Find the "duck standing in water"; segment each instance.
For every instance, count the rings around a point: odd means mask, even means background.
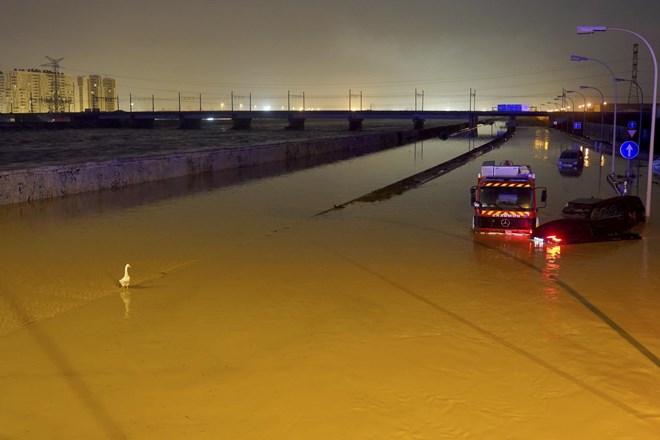
[[[131,268],[130,264],[126,264],[125,266],[125,270],[123,278],[120,279],[119,282],[122,288],[128,288],[128,287],[130,283],[130,277],[128,273],[128,268]]]

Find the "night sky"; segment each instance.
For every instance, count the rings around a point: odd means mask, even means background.
[[[296,95],[305,92],[308,107],[345,107],[349,88],[355,94],[362,92],[365,109],[413,108],[416,89],[424,92],[425,109],[468,109],[470,89],[476,90],[476,107],[489,109],[499,103],[522,103],[538,107],[562,92],[562,88],[579,90],[581,83],[600,88],[612,100],[611,74],[598,62],[570,62],[571,53],[597,59],[609,65],[618,77],[632,78],[632,47],[639,42],[638,79],[648,103],[651,99],[653,70],[651,55],[642,41],[627,33],[611,31],[594,35],[576,35],[576,25],[601,25],[626,28],[642,34],[660,55],[660,2],[656,0],[586,0],[524,1],[502,0],[488,3],[481,0],[282,0],[278,1],[230,0],[108,0],[3,0],[3,13],[0,17],[0,70],[7,71],[17,68],[41,68],[48,56],[62,59],[62,72],[69,75],[100,74],[117,78],[119,95],[167,97],[179,93],[223,101],[232,91],[237,95],[252,94],[255,106],[278,105],[286,101],[287,90]],[[620,102],[627,100],[630,84],[619,85]],[[595,101],[597,92],[585,93]]]

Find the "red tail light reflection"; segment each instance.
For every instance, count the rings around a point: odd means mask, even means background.
[[[562,240],[562,239],[554,235],[552,235],[546,237],[546,240],[557,244],[561,242]]]

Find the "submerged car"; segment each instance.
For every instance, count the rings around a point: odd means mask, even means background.
[[[584,166],[584,155],[582,151],[578,149],[573,149],[571,150],[566,150],[562,151],[558,160],[557,165],[558,169],[560,172],[569,170],[574,172],[577,171],[581,171]]]
[[[604,199],[592,197],[587,198],[580,198],[569,201],[565,206],[562,211],[562,218],[588,218],[596,205]]]
[[[636,196],[619,196],[606,199],[593,198],[579,198],[568,202],[562,212],[563,218],[540,225],[533,233],[533,237],[545,243],[563,244],[635,239],[641,238],[638,234],[628,231],[633,227],[641,222],[645,221],[645,208],[640,198]]]
[[[624,240],[641,239],[641,235],[625,230],[619,230],[611,228],[611,226],[604,222],[584,219],[568,219],[564,218],[545,223],[536,228],[533,234],[534,240],[547,244],[569,244]]]
[[[628,229],[645,220],[645,208],[643,203],[639,197],[635,196],[625,195],[606,199],[590,198],[579,198],[568,202],[562,211],[563,218],[579,218],[616,223],[618,229]]]

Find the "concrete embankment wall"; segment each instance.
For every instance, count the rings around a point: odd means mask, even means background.
[[[353,152],[357,155],[439,135],[457,127],[435,127],[430,129],[359,134],[349,136],[245,147],[229,147],[203,151],[137,158],[131,158],[5,171],[0,172],[0,205],[14,204],[104,189],[118,189],[133,185],[176,177],[258,165],[274,162],[299,160],[313,156],[340,152]]]

